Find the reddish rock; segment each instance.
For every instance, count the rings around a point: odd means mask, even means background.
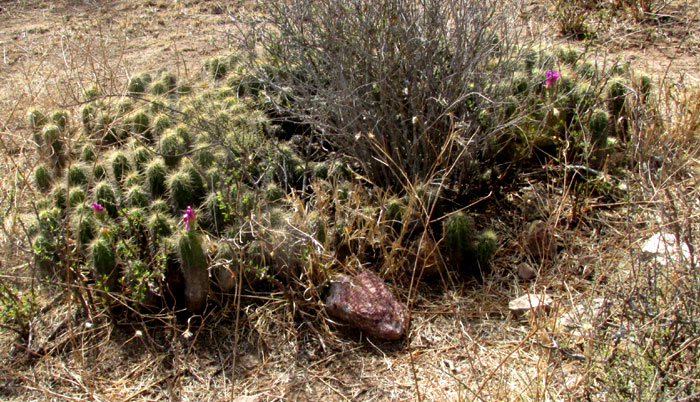
[[[399,340],[405,333],[408,326],[408,315],[405,307],[397,301],[387,289],[384,283],[373,272],[366,270],[352,278],[342,275],[338,276],[332,281],[325,305],[328,314],[362,330],[369,335],[386,340]]]
[[[519,265],[518,270],[518,274],[521,279],[527,281],[533,279],[537,276],[537,271],[533,267],[526,263],[523,263]]]

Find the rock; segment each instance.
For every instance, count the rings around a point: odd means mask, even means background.
[[[530,223],[523,235],[523,245],[527,253],[540,260],[547,258],[550,259],[554,257],[556,253],[556,244],[552,230],[546,222],[539,220],[537,220]]]
[[[670,261],[674,261],[689,260],[691,256],[688,245],[683,242],[679,248],[676,236],[669,233],[658,233],[646,240],[642,248],[643,253],[656,259],[660,264],[665,265]]]
[[[543,294],[536,294],[528,293],[509,302],[509,309],[517,314],[522,314],[531,311],[539,310],[540,308],[549,309],[553,301],[549,295]]]
[[[535,278],[537,274],[537,271],[531,265],[526,263],[523,263],[518,266],[518,276],[523,280],[527,281]]]
[[[341,274],[332,281],[325,304],[328,314],[362,330],[369,335],[382,339],[391,340],[398,340],[404,335],[408,327],[408,315],[405,307],[396,300],[386,288],[385,284],[373,272],[366,270],[351,278]]]

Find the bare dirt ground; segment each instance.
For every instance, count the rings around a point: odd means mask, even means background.
[[[515,266],[520,248],[517,237],[506,237],[500,246],[506,251],[497,256],[495,274],[483,284],[420,285],[414,300],[410,335],[398,344],[376,344],[357,333],[334,328],[334,337],[321,336],[303,320],[294,319],[295,307],[262,292],[237,314],[227,312],[194,334],[162,317],[152,317],[152,328],[137,320],[111,325],[102,317],[78,317],[75,301],[67,301],[67,296],[42,296],[44,315],[38,318],[33,352],[14,342],[14,333],[0,328],[0,400],[136,401],[141,400],[252,401],[275,400],[576,400],[592,394],[585,378],[592,365],[579,355],[590,346],[580,335],[561,335],[551,330],[557,317],[590,299],[588,292],[604,279],[580,274],[593,265],[600,271],[612,270],[632,254],[626,250],[637,242],[627,235],[634,229],[639,237],[657,230],[649,216],[639,214],[632,223],[612,213],[605,224],[561,233],[570,249],[585,250],[585,259],[567,254],[541,271],[542,279],[526,285],[518,280]],[[0,127],[4,141],[0,180],[5,188],[13,181],[27,180],[24,172],[34,163],[24,113],[32,104],[51,109],[76,103],[76,90],[96,82],[118,89],[131,74],[166,67],[181,77],[197,78],[205,56],[226,52],[233,43],[234,28],[220,2],[187,0],[111,1],[0,1]],[[658,24],[617,21],[614,28],[602,30],[592,45],[602,57],[621,57],[635,68],[653,73],[660,83],[662,77],[697,85],[700,78],[700,33],[697,1],[684,8],[675,8]],[[527,291],[541,292],[545,288],[556,297],[556,308],[552,317],[513,317],[508,310],[508,300]],[[26,265],[9,239],[2,237],[2,275],[27,278]],[[505,204],[504,211],[491,211],[503,233],[513,233],[507,222],[518,222],[517,211]],[[574,202],[552,194],[542,208],[558,208],[562,214],[570,213]],[[553,341],[555,336],[565,336],[573,349],[558,348]],[[535,31],[552,32],[553,28],[532,22]],[[241,5],[229,1],[227,10],[236,12]],[[32,194],[16,194],[16,204]],[[551,33],[558,43],[567,40]],[[534,12],[547,12],[539,5]],[[610,237],[601,242],[601,232]],[[405,303],[412,295],[402,295]]]

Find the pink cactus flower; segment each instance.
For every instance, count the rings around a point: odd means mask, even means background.
[[[187,206],[185,213],[182,218],[182,220],[185,224],[187,230],[189,231],[191,227],[190,224],[194,222],[195,218],[195,213],[191,206]]]
[[[92,207],[95,213],[99,213],[97,214],[104,212],[105,208],[100,204],[96,202],[94,202],[90,204]]]
[[[556,83],[557,79],[561,77],[561,73],[555,70],[551,70],[553,71],[546,71],[546,74],[547,78],[545,82],[545,87],[549,88],[553,86]]]

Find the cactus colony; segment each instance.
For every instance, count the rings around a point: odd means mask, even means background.
[[[214,252],[202,246],[202,230],[213,236],[235,233],[241,225],[264,216],[278,229],[287,223],[287,195],[317,181],[329,186],[328,195],[339,203],[350,202],[355,195],[348,183],[357,177],[350,167],[342,161],[308,161],[289,143],[270,144],[266,137],[276,130],[262,112],[253,110],[238,98],[263,93],[264,87],[236,65],[235,58],[217,58],[207,61],[204,68],[215,88],[199,95],[171,73],[131,76],[123,99],[102,98],[98,87],[85,89],[85,101],[73,120],[69,111],[57,111],[47,115],[35,108],[27,112],[27,124],[46,159],[33,170],[33,182],[43,197],[37,201],[37,221],[30,230],[37,268],[45,275],[58,274],[65,260],[65,233],[73,237],[80,260],[92,267],[94,280],[103,290],[128,292],[146,299],[145,281],[164,280],[168,275],[155,276],[154,271],[177,268],[184,279],[184,303],[191,312],[204,309],[210,289],[208,267]],[[607,108],[583,106],[590,95],[584,78],[598,73],[573,50],[561,50],[554,56],[532,52],[512,81],[503,88],[505,101],[498,112],[522,126],[491,141],[488,148],[513,160],[524,157],[524,144],[542,143],[538,136],[557,138],[583,126],[592,146],[604,149],[613,121],[623,114],[628,85],[619,77],[610,83],[607,92]],[[477,231],[472,218],[462,212],[449,214],[434,187],[424,185],[416,187],[422,213],[431,212],[433,217],[445,215],[442,247],[449,263],[466,275],[476,275],[487,268],[498,242],[492,230]],[[397,236],[407,221],[416,222],[405,198],[391,198],[382,208],[385,227]],[[308,229],[321,244],[331,245],[334,231],[326,222],[337,222],[318,213]],[[550,75],[546,83],[541,68],[553,68],[557,56],[567,71]],[[216,273],[219,289],[232,288],[230,266],[224,274]],[[556,108],[543,111],[544,99],[557,98]],[[639,85],[644,96],[649,92],[650,80],[642,78]],[[486,129],[494,117],[485,111],[482,123]],[[80,131],[77,143],[65,140]],[[525,111],[531,111],[531,117],[518,116]],[[589,119],[581,124],[574,124],[579,119]]]

